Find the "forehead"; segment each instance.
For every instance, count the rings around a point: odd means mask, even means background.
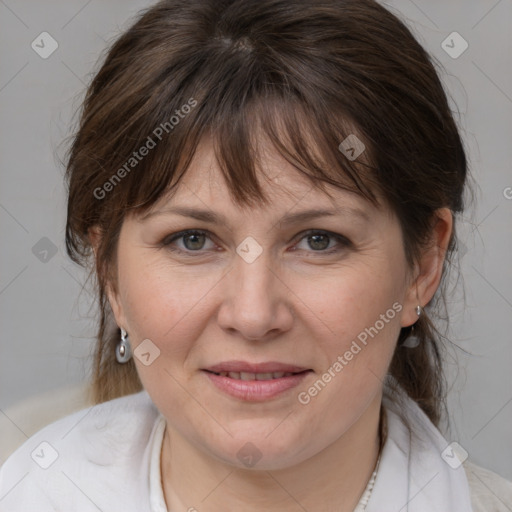
[[[286,211],[297,208],[322,207],[342,208],[347,211],[351,208],[360,210],[360,212],[369,214],[376,207],[359,194],[326,183],[320,180],[306,176],[285,159],[268,141],[261,139],[258,143],[257,163],[254,167],[257,180],[267,201],[266,204],[257,204],[252,206],[235,204],[215,154],[212,141],[206,138],[198,146],[189,166],[180,180],[172,190],[162,196],[144,216],[145,217],[170,205],[178,205],[183,206],[191,204],[202,209],[253,211],[260,209],[276,211]]]

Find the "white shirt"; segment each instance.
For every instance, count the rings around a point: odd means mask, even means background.
[[[164,418],[154,405],[146,391],[137,393],[88,408],[61,419],[44,428],[30,438],[10,456],[0,469],[0,512],[99,512],[167,512],[161,483],[160,458],[165,422]],[[464,467],[470,489],[473,512],[506,512],[512,510],[512,483],[491,472],[465,461]],[[393,446],[400,446],[392,439],[398,425],[396,417],[389,410],[388,436],[383,452],[383,462],[393,457]],[[372,507],[372,498],[382,499],[386,474],[380,467],[376,482],[375,495],[371,495],[368,507]],[[413,499],[408,512],[416,512]]]

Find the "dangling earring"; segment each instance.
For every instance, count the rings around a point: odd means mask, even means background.
[[[128,338],[127,333],[122,327],[121,329],[121,340],[116,347],[116,358],[119,363],[123,364],[128,362],[132,358],[130,343]]]
[[[410,334],[403,343],[402,346],[409,348],[413,348],[417,347],[420,343],[420,340],[417,335],[414,334],[414,325],[412,325],[411,332]],[[417,316],[420,317],[422,312],[422,308],[419,304],[415,309]]]

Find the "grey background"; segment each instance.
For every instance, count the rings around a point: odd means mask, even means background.
[[[65,215],[65,192],[58,157],[64,154],[58,146],[70,132],[72,115],[79,105],[97,59],[108,41],[129,25],[130,18],[140,9],[152,3],[138,0],[70,1],[0,0],[0,127],[0,219],[1,233],[0,288],[0,414],[18,401],[44,391],[70,386],[87,378],[94,331],[89,292],[81,290],[86,275],[65,256],[64,237]],[[420,41],[447,71],[441,75],[460,113],[459,120],[477,187],[476,206],[465,214],[458,228],[462,241],[462,279],[451,298],[451,338],[464,350],[452,350],[447,365],[451,386],[449,401],[453,424],[447,440],[456,440],[468,451],[470,459],[512,480],[512,342],[512,198],[512,193],[511,150],[512,91],[511,68],[512,43],[510,25],[512,18],[512,0],[466,1],[396,0],[385,4],[409,24]],[[43,31],[49,32],[60,46],[49,58],[43,59],[30,47],[33,40]],[[455,60],[441,48],[441,43],[452,31],[458,31],[470,46]]]

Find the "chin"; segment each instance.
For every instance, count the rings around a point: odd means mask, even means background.
[[[277,431],[270,434],[268,433],[273,431],[266,426],[259,435],[250,434],[243,436],[237,435],[235,439],[231,438],[219,452],[219,444],[209,447],[210,454],[224,463],[239,469],[256,470],[275,470],[284,469],[306,460],[313,453],[306,453],[306,450],[311,450],[311,442],[302,447],[303,441],[299,446],[299,441],[294,439],[294,435],[288,432],[281,432],[277,437]],[[277,428],[274,422],[273,429]]]

